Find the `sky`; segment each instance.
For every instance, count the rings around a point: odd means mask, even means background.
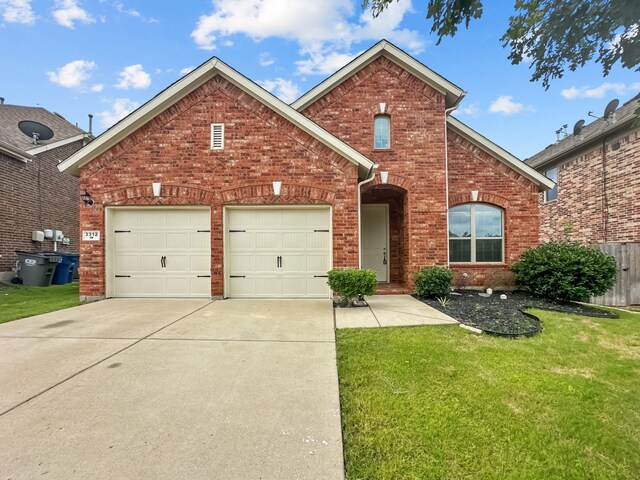
[[[457,118],[523,160],[556,141],[556,131],[566,124],[569,134],[577,120],[593,121],[588,112],[600,116],[611,98],[627,101],[640,91],[640,74],[616,65],[606,78],[595,62],[553,81],[546,92],[540,83],[530,83],[530,64],[512,65],[499,39],[505,31],[516,0],[485,1],[484,16],[437,45],[425,16],[427,0],[400,0],[377,18],[361,8],[361,0],[191,0],[187,1],[97,0],[0,0],[0,95],[9,104],[43,107],[88,130],[88,113],[94,114],[93,132],[97,135],[214,55],[289,104],[384,37],[468,93],[455,113]]]

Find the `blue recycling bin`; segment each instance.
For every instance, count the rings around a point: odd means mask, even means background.
[[[56,252],[56,255],[60,255],[61,259],[56,268],[52,280],[52,284],[59,285],[70,283],[73,281],[73,276],[78,262],[79,256],[78,254],[72,254]]]

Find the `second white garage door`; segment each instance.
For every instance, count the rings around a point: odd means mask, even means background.
[[[280,208],[226,208],[226,297],[327,298],[329,294],[326,275],[331,266],[330,255],[330,211],[328,207]]]

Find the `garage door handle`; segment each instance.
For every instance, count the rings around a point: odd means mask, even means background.
[[[314,278],[328,278],[328,275],[314,275]]]
[[[131,276],[129,275],[115,275],[115,278],[131,278]]]
[[[212,276],[208,275],[198,275],[197,278],[209,278]]]
[[[230,278],[246,278],[246,276],[244,275],[230,275]]]
[[[166,256],[161,256],[161,267],[164,268],[166,267]]]

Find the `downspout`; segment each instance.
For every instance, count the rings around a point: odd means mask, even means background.
[[[378,167],[378,164],[374,164],[370,169],[365,180],[358,183],[357,191],[358,225],[358,255],[359,259],[358,268],[361,269],[362,267],[362,250],[361,227],[361,189],[362,185],[369,183],[375,179],[375,171]]]
[[[445,171],[445,191],[446,213],[446,266],[449,267],[450,263],[449,241],[448,237],[449,229],[449,218],[448,214],[449,210],[449,189],[448,166],[448,128],[447,119],[450,113],[456,109],[466,94],[466,92],[464,92],[458,99],[453,106],[445,110],[444,125]]]

